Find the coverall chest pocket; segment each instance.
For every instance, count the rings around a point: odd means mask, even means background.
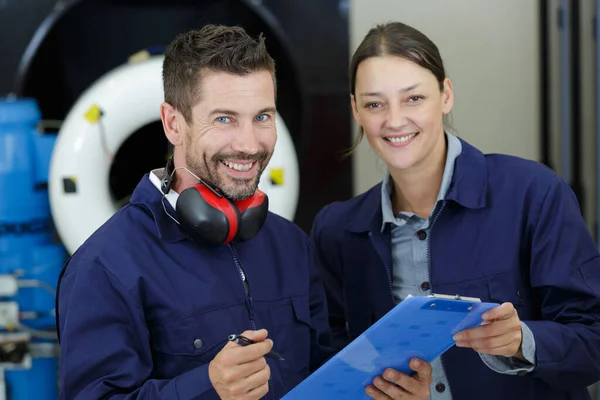
[[[227,342],[227,337],[234,333],[238,333],[234,323],[227,309],[221,309],[163,323],[155,323],[150,326],[152,350],[153,350],[154,371],[158,378],[171,379],[180,374],[204,364],[208,363],[220,352]]]
[[[435,285],[434,292],[443,294],[458,295],[478,298],[483,302],[489,302],[501,304],[507,302],[511,302],[520,315],[523,310],[525,298],[528,292],[522,285],[518,272],[510,270],[460,282],[449,284],[439,285]]]
[[[509,271],[486,277],[491,301],[500,304],[507,302],[512,303],[521,318],[525,317],[522,314],[526,311],[524,306],[525,304],[525,299],[529,294],[529,290],[522,285],[519,275],[513,271]]]
[[[298,296],[287,299],[283,302],[271,306],[269,310],[272,321],[273,330],[272,337],[274,344],[274,350],[281,354],[285,361],[278,361],[280,367],[282,372],[283,381],[289,391],[309,375],[310,355],[311,351],[310,347],[311,327],[309,301],[308,294],[304,296]]]

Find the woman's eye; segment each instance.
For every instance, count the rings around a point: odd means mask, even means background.
[[[422,98],[422,96],[412,96],[409,98],[409,102],[414,102],[412,103],[420,101]]]
[[[376,108],[380,107],[380,103],[369,103],[365,105],[365,108]]]

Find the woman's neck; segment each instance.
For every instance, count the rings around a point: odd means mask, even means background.
[[[403,211],[412,212],[424,218],[429,218],[437,200],[440,189],[444,171],[447,151],[446,150],[447,144],[444,136],[438,143],[434,149],[426,159],[422,160],[420,164],[406,170],[389,170],[394,183],[394,189],[391,197],[394,216]]]

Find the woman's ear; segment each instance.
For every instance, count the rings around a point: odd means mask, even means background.
[[[161,104],[160,112],[162,124],[167,138],[172,145],[176,147],[182,145],[185,131],[184,130],[182,124],[185,124],[183,117],[173,106],[165,102]]]
[[[444,81],[444,87],[442,93],[442,110],[443,114],[448,114],[452,110],[453,106],[454,99],[452,83],[447,77]]]

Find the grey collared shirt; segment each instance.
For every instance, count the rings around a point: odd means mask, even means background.
[[[427,254],[431,215],[426,219],[416,214],[409,212],[400,212],[397,216],[393,215],[391,200],[393,185],[390,174],[386,172],[382,187],[382,205],[383,221],[381,229],[383,230],[387,224],[391,224],[393,272],[393,294],[397,303],[409,295],[417,296],[431,294],[429,279],[429,267]],[[488,367],[499,373],[510,374],[516,374],[521,371],[530,371],[534,368],[535,356],[535,342],[532,333],[527,326],[523,323],[523,348],[524,356],[531,364],[526,364],[517,359],[480,354],[481,358]],[[447,154],[441,186],[438,195],[436,205],[444,200],[452,180],[456,158],[460,155],[462,148],[461,142],[454,135],[447,133]],[[440,357],[432,362],[433,378],[431,389],[431,400],[448,400],[452,399],[450,386],[448,381]]]

